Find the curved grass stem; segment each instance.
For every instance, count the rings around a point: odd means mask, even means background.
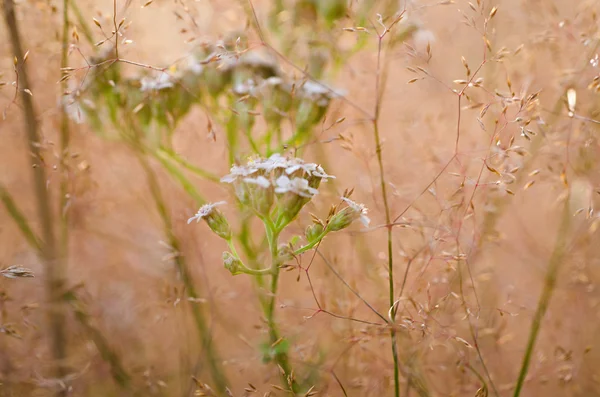
[[[569,209],[569,196],[565,201],[564,208],[555,246],[552,254],[550,258],[543,288],[534,317],[532,323],[528,340],[522,362],[522,364],[516,384],[513,397],[519,397],[526,378],[536,342],[540,331],[543,319],[547,310],[556,285],[557,277],[560,266],[564,259],[567,249],[567,239],[569,232],[571,215]]]

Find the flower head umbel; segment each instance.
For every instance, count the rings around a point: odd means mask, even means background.
[[[202,219],[204,219],[212,231],[224,239],[229,240],[231,239],[231,229],[224,215],[214,207],[225,204],[224,200],[216,203],[210,203],[202,206],[194,216],[188,219],[188,225],[194,220],[198,222]]]
[[[320,182],[334,177],[326,173],[321,166],[313,163],[305,163],[302,159],[286,157],[276,152],[268,158],[251,158],[245,166],[234,165],[231,169],[229,174],[221,178],[221,182],[233,184],[238,198],[242,204],[249,206],[260,216],[268,216],[275,197],[278,202],[278,212],[284,215],[288,221],[294,218],[298,212],[314,195],[318,194],[318,189]]]

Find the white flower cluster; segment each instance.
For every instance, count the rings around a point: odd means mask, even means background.
[[[267,159],[256,159],[250,160],[246,166],[233,166],[229,174],[221,178],[221,182],[229,183],[233,183],[240,180],[248,184],[255,185],[265,189],[273,187],[276,194],[282,194],[290,192],[305,198],[310,198],[317,194],[318,190],[310,184],[310,180],[327,180],[335,177],[327,174],[320,165],[312,163],[305,163],[302,159],[296,158],[289,159],[278,154],[274,154]]]

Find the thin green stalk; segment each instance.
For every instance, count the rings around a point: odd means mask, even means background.
[[[192,275],[182,255],[178,254],[180,251],[180,244],[178,238],[173,234],[171,220],[156,176],[149,164],[143,153],[136,152],[139,160],[146,174],[152,196],[164,226],[164,231],[169,243],[173,250],[176,254],[174,260],[188,297],[195,301],[198,297]],[[197,304],[190,305],[192,314],[206,355],[213,381],[218,392],[222,395],[226,394],[227,385],[227,381],[211,337],[210,331],[205,318]]]
[[[525,379],[527,375],[531,359],[540,329],[551,298],[556,285],[557,277],[560,266],[564,259],[567,249],[567,240],[569,232],[571,215],[569,209],[569,196],[566,197],[561,221],[554,250],[550,258],[543,288],[533,320],[527,344],[513,397],[518,397],[524,384]]]
[[[157,150],[157,156],[166,159],[172,160],[186,169],[203,178],[211,181],[219,183],[220,182],[220,178],[208,171],[202,169],[188,162],[179,155],[173,151],[166,149],[162,148]]]
[[[65,375],[66,335],[64,307],[61,297],[64,285],[64,280],[61,276],[61,263],[58,257],[55,236],[53,228],[53,216],[50,197],[47,188],[47,178],[44,164],[42,160],[41,146],[42,140],[40,136],[37,116],[30,91],[31,87],[28,77],[15,9],[14,0],[4,0],[4,14],[9,33],[15,61],[15,69],[17,80],[17,89],[20,91],[25,122],[27,143],[29,147],[28,160],[33,162],[32,169],[34,180],[34,193],[36,198],[38,214],[42,230],[41,257],[45,264],[47,298],[49,305],[48,315],[53,357],[55,361],[55,376],[62,379]],[[57,395],[66,396],[66,390],[60,390]]]
[[[235,155],[238,144],[237,139],[237,126],[235,122],[233,116],[226,124],[226,135],[228,147],[228,153],[229,157],[228,158],[230,167],[235,163]]]
[[[394,324],[396,313],[394,307],[395,299],[394,288],[393,265],[393,251],[391,218],[386,186],[385,173],[383,165],[383,161],[381,141],[379,131],[379,124],[380,106],[382,94],[380,87],[381,63],[382,41],[387,29],[384,34],[379,36],[377,58],[376,83],[376,95],[375,114],[373,118],[373,127],[376,152],[380,175],[380,186],[384,204],[387,229],[388,272],[389,286],[389,295],[390,315],[390,323]],[[397,337],[395,327],[390,327],[390,336],[392,347],[392,354],[394,365],[394,393],[395,397],[400,397],[399,361],[397,343]]]
[[[86,39],[90,45],[95,46],[95,42],[94,41],[92,32],[86,20],[78,6],[76,1],[69,1],[69,6],[73,11],[81,29]]]
[[[122,365],[119,355],[111,347],[107,339],[97,328],[92,325],[91,316],[85,309],[85,307],[73,290],[66,294],[65,299],[71,303],[76,319],[83,327],[91,338],[104,361],[108,363],[110,367],[112,376],[115,382],[123,389],[129,389],[131,380],[130,376]]]
[[[17,206],[12,197],[5,187],[0,184],[0,198],[9,214],[13,219],[31,247],[35,249],[40,254],[42,250],[42,243],[40,239],[30,227],[26,218]]]
[[[194,186],[177,167],[175,167],[161,151],[157,151],[154,156],[158,160],[168,173],[176,179],[181,185],[188,194],[195,200],[197,205],[202,205],[207,202],[198,192]]]
[[[271,224],[265,224],[271,257],[271,268],[272,276],[270,288],[270,296],[267,303],[264,307],[266,320],[268,325],[271,347],[276,349],[276,344],[281,343],[281,338],[275,318],[275,307],[279,281],[280,265],[278,258],[278,239],[280,231],[275,229]],[[284,384],[290,387],[291,391],[295,396],[299,391],[299,386],[293,377],[293,372],[290,365],[287,351],[282,351],[278,349],[274,357],[275,361],[282,370],[281,376]]]
[[[70,155],[70,132],[69,119],[65,107],[61,105],[60,147],[60,162],[61,170],[59,208],[60,220],[59,246],[61,258],[66,262],[68,255],[68,231],[69,221],[68,217],[69,185],[69,168],[67,162]],[[69,0],[63,0],[63,27],[62,38],[61,61],[61,71],[68,67],[68,52],[69,28],[70,24],[69,19]],[[61,93],[66,92],[68,88],[66,79],[61,82]]]

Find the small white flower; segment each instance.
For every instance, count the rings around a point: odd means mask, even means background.
[[[162,73],[155,77],[154,78],[150,77],[143,77],[141,80],[141,86],[140,91],[146,91],[159,90],[172,87],[174,86],[170,75],[166,73],[162,72]]]
[[[317,166],[316,168],[312,173],[313,176],[319,177],[326,180],[329,179],[333,179],[337,178],[335,176],[326,174],[324,170],[321,166]]]
[[[370,218],[367,216],[368,210],[365,206],[364,204],[357,203],[345,197],[341,197],[342,200],[348,204],[348,206],[358,213],[360,218],[359,218],[362,224],[366,227],[368,227],[370,222]]]
[[[309,95],[326,95],[332,92],[328,87],[321,83],[315,82],[311,80],[307,80],[302,87],[305,93]]]
[[[277,86],[283,84],[283,79],[279,77],[270,77],[263,81],[263,85]]]
[[[255,178],[244,178],[244,182],[251,184],[257,185],[265,189],[268,189],[271,185],[270,181],[268,179],[263,176],[259,176]]]
[[[258,160],[253,163],[253,165],[260,169],[261,169],[268,173],[278,168],[285,168],[289,166],[290,160],[282,156],[278,153],[275,153],[267,159]]]
[[[248,79],[245,81],[240,83],[236,83],[232,88],[233,93],[241,96],[250,94],[250,95],[254,94],[256,88],[256,84],[254,80],[252,79]]]
[[[327,106],[330,100],[345,95],[345,92],[339,90],[331,89],[322,83],[309,80],[301,86],[301,91],[305,97],[315,102],[319,106],[323,107]]]
[[[226,183],[232,183],[236,181],[238,177],[246,177],[258,171],[258,168],[250,165],[248,166],[240,166],[234,165],[230,170],[230,174],[226,175],[227,176],[222,177],[220,181]]]
[[[316,164],[308,163],[310,164],[303,164],[299,162],[294,162],[296,163],[291,163],[287,168],[286,166],[285,172],[289,175],[290,175],[298,170],[302,169],[303,170],[308,174],[310,175],[313,169],[316,169]]]
[[[185,68],[193,73],[193,74],[197,75],[201,75],[204,71],[204,67],[197,58],[192,56],[188,58],[186,63]]]
[[[195,216],[189,218],[187,223],[190,224],[195,219],[197,223],[198,222],[202,219],[210,215],[215,207],[221,205],[226,204],[225,200],[219,202],[206,204],[201,207],[198,211]]]
[[[286,169],[286,174],[290,175],[298,170],[302,169],[308,176],[315,176],[323,179],[334,178],[336,177],[325,173],[324,169],[320,166],[316,164],[311,163],[304,164],[300,163],[290,165]]]
[[[275,192],[279,194],[290,192],[294,193],[302,197],[309,198],[313,197],[316,194],[318,194],[318,190],[313,188],[309,186],[309,182],[305,179],[296,177],[292,179],[282,174],[275,182]]]

